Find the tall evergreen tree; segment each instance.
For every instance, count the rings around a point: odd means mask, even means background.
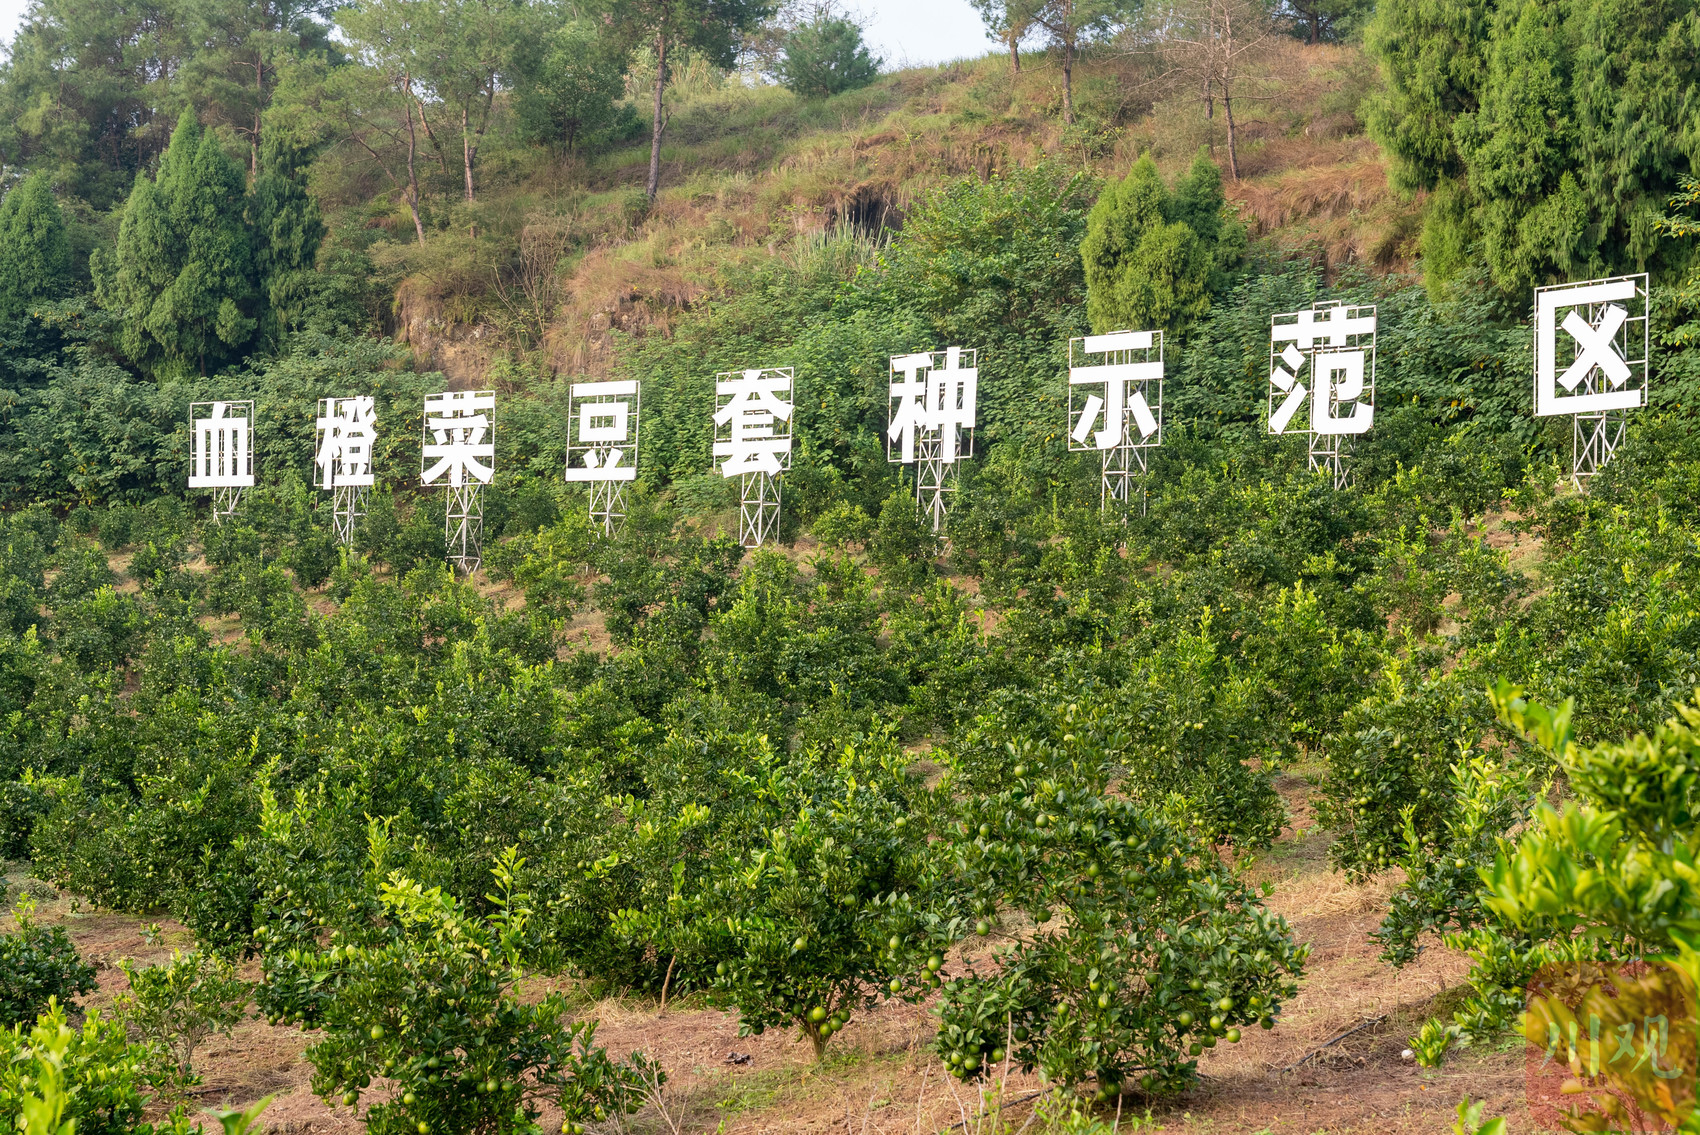
[[[72,254],[64,219],[45,172],[37,172],[10,191],[0,203],[0,318],[18,318],[24,314],[32,303],[64,297],[72,284]]]
[[[1123,329],[1176,329],[1208,312],[1213,294],[1226,284],[1226,271],[1240,259],[1246,245],[1243,227],[1225,215],[1220,171],[1201,153],[1186,178],[1170,193],[1149,154],[1140,158],[1123,182],[1108,184],[1089,215],[1081,251],[1087,287],[1087,316],[1095,333]]]
[[[1369,129],[1392,158],[1392,181],[1401,190],[1431,189],[1423,233],[1424,266],[1430,285],[1441,290],[1479,259],[1507,294],[1520,294],[1536,283],[1620,271],[1677,269],[1688,250],[1656,239],[1656,222],[1700,151],[1700,0],[1384,0],[1366,37],[1388,83],[1369,113]]]
[[[123,214],[115,256],[96,262],[97,290],[103,303],[123,314],[121,345],[134,360],[178,371],[207,371],[239,356],[254,338],[258,302],[249,232],[244,216],[245,174],[187,109],[180,118],[154,181],[140,174]]]
[[[292,143],[278,130],[265,135],[260,176],[256,179],[249,200],[248,213],[252,231],[255,278],[264,301],[261,322],[262,338],[274,344],[299,321],[314,298],[317,255],[326,231],[318,206],[305,187],[304,176],[310,155]]]

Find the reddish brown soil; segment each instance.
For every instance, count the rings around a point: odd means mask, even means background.
[[[1128,1100],[1120,1130],[1252,1135],[1283,1133],[1425,1133],[1450,1131],[1456,1103],[1466,1094],[1486,1101],[1489,1115],[1506,1115],[1514,1133],[1537,1131],[1523,1100],[1524,1053],[1516,1036],[1490,1049],[1460,1052],[1440,1071],[1425,1073],[1400,1055],[1443,991],[1462,981],[1468,961],[1436,944],[1402,972],[1383,964],[1367,934],[1382,918],[1394,880],[1388,877],[1355,887],[1326,866],[1327,835],[1314,829],[1306,780],[1289,772],[1276,782],[1293,817],[1270,853],[1244,865],[1250,879],[1275,886],[1269,902],[1314,949],[1305,982],[1274,1031],[1251,1030],[1242,1043],[1206,1052],[1199,1089],[1146,1111]],[[809,1047],[790,1034],[739,1038],[735,1016],[685,1001],[660,1015],[652,1003],[612,1000],[586,1005],[584,1014],[599,1019],[598,1040],[617,1056],[640,1049],[661,1061],[669,1076],[660,1098],[631,1120],[627,1130],[638,1133],[929,1135],[951,1129],[991,1135],[995,1125],[975,1119],[991,1101],[940,1076],[926,1049],[932,1021],[922,1008],[894,1003],[852,1023],[833,1043],[822,1066],[812,1066]],[[266,1116],[271,1131],[294,1133],[356,1132],[362,1126],[347,1108],[331,1108],[310,1093],[309,1034],[250,1018],[229,1037],[214,1037],[196,1057],[205,1106],[243,1104],[276,1093]],[[84,955],[99,966],[100,990],[84,1000],[86,1009],[106,1009],[125,982],[116,960],[162,961],[191,939],[174,924],[152,933],[143,919],[83,910],[68,898],[41,895],[39,918],[66,922]],[[1003,1083],[1005,1132],[1043,1132],[1049,1125],[1032,1111],[1042,1084],[1016,1071]],[[1385,1013],[1383,1021],[1323,1047],[1341,1033]],[[32,884],[22,872],[12,875],[13,894]]]

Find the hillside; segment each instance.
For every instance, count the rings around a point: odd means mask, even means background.
[[[35,1],[0,77],[0,848],[12,913],[0,941],[1,1117],[28,1135],[300,1135],[1081,1135],[1327,1132],[1531,1135],[1573,1107],[1693,1128],[1700,969],[1700,196],[1686,116],[1700,98],[1700,0],[1632,11],[1598,0],[1105,3],[987,0],[1011,54],[883,75],[835,9],[731,0],[367,0],[334,9],[261,0]],[[1582,1017],[1622,1040],[1612,1064],[1582,1080]]]
[[[339,226],[377,226],[394,240],[373,250],[383,269],[396,275],[395,331],[430,365],[470,383],[504,352],[561,373],[604,375],[614,356],[616,335],[661,332],[736,266],[796,252],[830,233],[890,234],[920,196],[962,177],[982,178],[1048,160],[1102,177],[1123,175],[1138,155],[1149,152],[1172,178],[1204,147],[1226,163],[1221,111],[1208,120],[1196,95],[1176,91],[1139,60],[1088,62],[1077,72],[1079,122],[1064,128],[1058,114],[1060,75],[1043,55],[1033,55],[1016,77],[1003,57],[884,75],[871,86],[829,99],[805,101],[778,86],[753,87],[701,67],[682,75],[673,89],[660,195],[652,208],[641,198],[648,157],[647,138],[580,160],[519,149],[495,157],[479,205],[440,211],[428,248],[411,245],[411,223],[398,203],[388,212],[340,153],[315,167],[312,184]],[[1390,193],[1377,149],[1364,133],[1361,104],[1376,84],[1374,66],[1357,46],[1309,45],[1282,38],[1248,78],[1260,95],[1238,112],[1241,181],[1227,184],[1228,197],[1254,237],[1332,268],[1355,263],[1380,274],[1410,269],[1420,205]],[[491,287],[500,272],[506,296]]]

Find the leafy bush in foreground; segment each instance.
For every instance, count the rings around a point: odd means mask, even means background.
[[[961,973],[944,980],[936,1048],[954,1075],[966,1080],[1007,1060],[1075,1090],[1093,1080],[1099,1101],[1136,1087],[1146,1093],[1173,1093],[1195,1082],[1195,1056],[1220,1040],[1238,1041],[1240,1025],[1272,1027],[1281,1002],[1295,994],[1309,947],[1294,943],[1283,919],[1272,916],[1214,855],[1131,801],[1107,793],[1109,768],[1100,753],[1083,746],[1074,750],[1031,750],[1034,765],[1016,765],[1011,789],[965,801],[948,868],[974,916],[936,916],[926,940],[932,971],[943,947],[966,938],[990,947],[977,958],[965,954]]]
[[[394,873],[378,889],[385,921],[362,936],[336,936],[326,952],[290,951],[289,961],[323,999],[320,1017],[325,1037],[309,1049],[315,1092],[353,1107],[375,1078],[388,1078],[397,1091],[363,1113],[367,1129],[377,1135],[531,1132],[544,1100],[563,1111],[567,1131],[637,1109],[645,1077],[658,1078],[659,1069],[615,1062],[594,1041],[595,1021],[570,1023],[564,996],[557,991],[529,1004],[516,997],[528,953],[536,945],[528,896],[513,892],[514,876],[523,863],[511,849],[496,862],[492,915],[480,919],[451,897]]]
[[[26,900],[17,909],[18,930],[14,934],[0,935],[0,1024],[18,1025],[30,1022],[55,999],[64,1002],[75,996],[91,992],[96,988],[94,967],[83,961],[63,926],[42,927],[33,919],[33,906]]]

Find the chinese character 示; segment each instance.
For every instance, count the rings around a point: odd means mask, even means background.
[[[565,480],[575,482],[635,480],[639,418],[640,384],[634,380],[573,383],[570,389],[571,406],[568,453]]]
[[[447,473],[450,486],[460,487],[469,479],[482,484],[491,483],[494,471],[493,411],[495,391],[444,392],[425,397],[424,440],[422,456],[422,483],[429,486]]]
[[[1645,405],[1647,366],[1647,278],[1645,274],[1535,289],[1535,416],[1590,413],[1633,408]],[[1567,337],[1561,342],[1558,331]]]
[[[373,449],[376,439],[375,402],[372,396],[357,396],[346,398],[325,398],[320,400],[316,428],[319,435],[315,462],[317,483],[321,488],[368,487],[374,486]]]
[[[252,487],[255,483],[253,464],[253,437],[254,401],[195,402],[190,408],[191,430],[191,469],[188,483],[190,488]],[[205,407],[206,416],[196,416]]]
[[[722,401],[713,419],[717,430],[712,456],[722,459],[721,470],[725,478],[756,472],[776,474],[788,466],[791,449],[792,391],[793,375],[792,368],[771,368],[730,372],[717,376],[716,393]]]
[[[1092,366],[1070,366],[1069,385],[1073,387],[1102,386],[1102,393],[1088,393],[1070,431],[1071,448],[1110,450],[1130,443],[1137,446],[1158,444],[1161,408],[1161,381],[1163,376],[1162,331],[1124,331],[1085,337],[1070,342],[1071,365],[1078,341],[1083,355],[1130,356],[1137,352],[1145,357],[1139,361],[1123,360]],[[1158,403],[1154,411],[1147,394],[1155,394]],[[1130,419],[1138,437],[1130,433]],[[1101,417],[1103,426],[1094,430]]]
[[[1271,325],[1270,408],[1268,423],[1270,433],[1285,433],[1307,399],[1310,403],[1309,432],[1322,435],[1359,434],[1369,431],[1375,414],[1373,381],[1376,322],[1375,307],[1328,304],[1309,310],[1273,316]]]
[[[892,379],[889,389],[888,459],[893,441],[899,444],[900,462],[914,464],[917,440],[938,441],[938,459],[949,465],[968,453],[959,444],[959,431],[973,431],[976,418],[977,366],[963,366],[963,356],[976,354],[953,346],[944,353],[944,366],[939,366],[939,353],[916,353],[891,358]]]

